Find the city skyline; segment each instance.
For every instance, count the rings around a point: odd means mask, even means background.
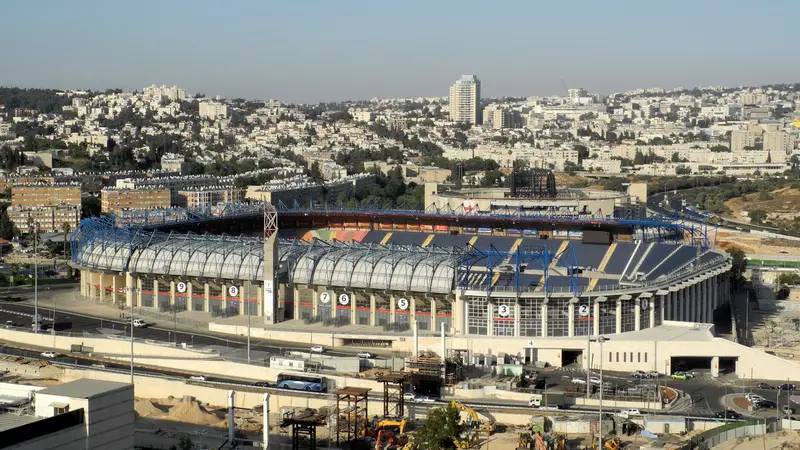
[[[315,4],[313,10],[305,5],[240,2],[233,6],[203,1],[158,3],[146,1],[137,9],[86,0],[63,5],[54,3],[43,9],[22,1],[5,6],[0,23],[9,35],[26,36],[7,48],[1,85],[69,89],[139,89],[152,83],[182,86],[190,93],[311,103],[384,97],[446,96],[454,78],[474,72],[483,82],[484,97],[564,94],[561,78],[570,87],[583,87],[592,92],[609,93],[637,88],[718,85],[754,85],[793,81],[800,64],[790,56],[797,33],[790,20],[800,12],[800,5],[779,0],[755,9],[737,7],[738,2],[670,2],[668,6],[627,2],[585,3],[577,7],[512,1],[493,9],[481,8],[477,2],[438,2],[433,4],[411,1],[398,11],[383,5],[352,0],[338,5]],[[771,25],[758,28],[758,38],[729,39],[725,36],[743,36],[758,23]],[[463,34],[464,22],[475,23],[471,33]],[[461,39],[449,38],[460,32]]]

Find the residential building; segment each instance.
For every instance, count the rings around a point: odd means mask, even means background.
[[[178,191],[178,201],[177,206],[192,208],[205,208],[216,205],[220,203],[238,203],[244,201],[244,190],[233,186],[227,186],[225,187],[202,187]]]
[[[513,115],[511,111],[498,105],[490,105],[483,109],[483,125],[496,129],[511,128],[513,125]]]
[[[170,189],[163,188],[146,188],[134,189],[106,188],[101,191],[101,204],[102,211],[114,214],[120,214],[124,211],[128,210],[162,208],[167,208],[171,206],[171,198]]]
[[[71,230],[75,230],[81,219],[81,209],[80,205],[64,205],[31,207],[27,206],[12,206],[6,209],[8,218],[20,232],[27,233],[32,231],[38,226],[40,232],[61,232],[64,224],[68,224]]]
[[[165,171],[173,172],[177,173],[181,175],[184,173],[186,165],[185,159],[183,155],[176,154],[172,153],[165,153],[161,159],[161,169]]]
[[[227,118],[227,106],[222,103],[210,101],[211,102],[201,102],[199,105],[199,113],[200,117],[212,119],[223,118]]]
[[[757,134],[751,130],[733,130],[731,133],[731,143],[730,147],[732,152],[740,152],[746,150],[751,150],[756,148],[756,140]]]
[[[447,178],[451,176],[451,171],[447,169],[437,168],[439,167],[424,166],[420,166],[418,172],[418,179],[422,182],[434,182],[441,183],[445,182]]]
[[[474,124],[479,124],[482,117],[480,115],[480,92],[481,84],[477,77],[473,75],[464,75],[450,87],[449,96],[450,120],[454,122],[462,122]]]
[[[166,87],[168,86],[156,86],[154,83],[153,85],[143,88],[143,92],[144,96],[157,101],[164,99],[171,101],[179,101],[184,99],[186,95],[185,90],[176,86]],[[77,106],[84,106],[82,105],[74,105]]]
[[[35,207],[65,205],[80,206],[81,202],[81,191],[80,184],[76,183],[39,183],[35,184],[15,184],[12,188],[12,205],[23,207]]]
[[[783,131],[772,131],[764,133],[763,139],[763,150],[768,151],[773,155],[791,155],[794,149],[795,143],[795,137]]]

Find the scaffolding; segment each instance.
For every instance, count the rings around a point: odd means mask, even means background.
[[[368,407],[368,393],[372,390],[368,388],[346,387],[334,392],[336,400],[336,442],[338,446],[343,442],[350,441],[359,438],[367,429],[369,420]]]
[[[284,414],[280,428],[291,427],[291,432],[292,450],[308,449],[312,450],[316,450],[317,446],[316,428],[325,425],[326,416],[318,411],[313,409],[307,409],[299,411],[290,411]]]
[[[406,361],[406,371],[415,379],[433,381],[442,379],[442,362],[441,358],[435,357],[420,357],[410,359]],[[453,358],[448,358],[444,365],[444,371],[445,375],[444,386],[453,386],[463,378],[463,368],[460,360]]]
[[[393,372],[378,376],[376,380],[383,384],[383,417],[394,417],[399,418],[404,417],[405,413],[404,397],[405,387],[408,383],[408,375],[400,372]]]

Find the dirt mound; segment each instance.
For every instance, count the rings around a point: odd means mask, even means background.
[[[137,399],[135,403],[135,410],[136,414],[140,417],[151,417],[162,416],[166,413],[154,404],[151,400],[147,399]]]
[[[166,419],[182,422],[190,423],[199,425],[222,426],[226,426],[225,421],[213,414],[209,412],[201,405],[197,401],[192,400],[178,403],[170,409]]]

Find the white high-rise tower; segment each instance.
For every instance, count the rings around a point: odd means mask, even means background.
[[[455,122],[465,122],[473,124],[480,124],[481,115],[480,98],[480,88],[481,84],[477,77],[473,75],[463,75],[450,88],[449,94],[450,110],[450,119]]]

